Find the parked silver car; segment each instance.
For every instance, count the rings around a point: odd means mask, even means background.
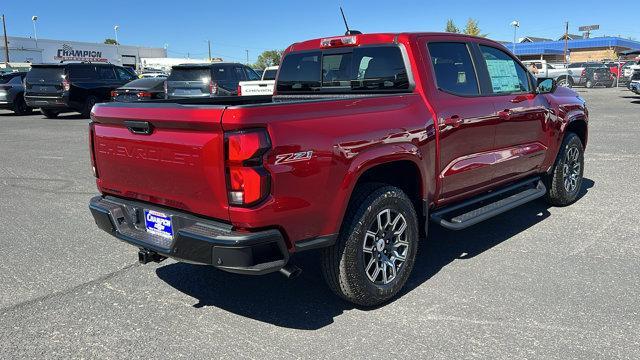
[[[31,113],[32,109],[25,104],[24,95],[24,86],[23,82],[26,72],[14,72],[0,75],[0,109],[6,109],[13,110],[18,115],[23,115]]]

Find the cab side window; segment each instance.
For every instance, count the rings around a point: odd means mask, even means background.
[[[462,43],[432,42],[427,45],[435,74],[438,89],[457,95],[479,95],[479,90],[478,81],[467,43]]]
[[[480,49],[486,64],[491,83],[492,93],[499,94],[526,93],[531,92],[531,88],[526,70],[510,56],[502,50],[488,46],[480,45]]]

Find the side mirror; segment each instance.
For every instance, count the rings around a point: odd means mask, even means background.
[[[555,92],[557,85],[555,79],[549,78],[540,78],[538,79],[537,80],[537,87],[536,92],[540,94],[544,94],[551,93]]]

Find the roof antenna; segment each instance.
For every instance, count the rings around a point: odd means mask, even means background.
[[[359,31],[355,30],[350,30],[345,16],[343,10],[341,6],[340,7],[341,14],[346,28],[345,36],[346,35],[352,35],[363,34]]]

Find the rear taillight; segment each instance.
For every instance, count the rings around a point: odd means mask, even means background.
[[[168,85],[167,81],[164,81],[163,86],[164,87],[165,99],[169,98],[168,97]]]
[[[137,97],[140,98],[151,98],[152,94],[149,92],[143,91],[141,91],[137,93]]]
[[[581,75],[582,77],[586,76],[586,69],[583,69]]]
[[[70,84],[66,76],[63,76],[62,85],[63,91],[69,91],[70,89]]]
[[[98,172],[96,167],[95,154],[94,140],[95,134],[95,123],[91,122],[89,125],[89,141],[90,153],[92,170],[94,177],[98,178]]]
[[[110,93],[110,95],[112,99],[116,98],[118,94],[117,91],[113,90]]]
[[[241,86],[239,84],[237,87],[237,95],[239,96],[243,95],[242,94]]]
[[[269,136],[265,129],[252,129],[239,131],[229,132],[225,134],[225,151],[227,186],[228,198],[229,204],[233,206],[249,206],[254,205],[263,200],[267,197],[270,191],[270,175],[263,165],[263,156],[271,147]]]
[[[218,91],[218,85],[216,81],[210,80],[209,85],[209,91],[211,95],[217,95]]]

